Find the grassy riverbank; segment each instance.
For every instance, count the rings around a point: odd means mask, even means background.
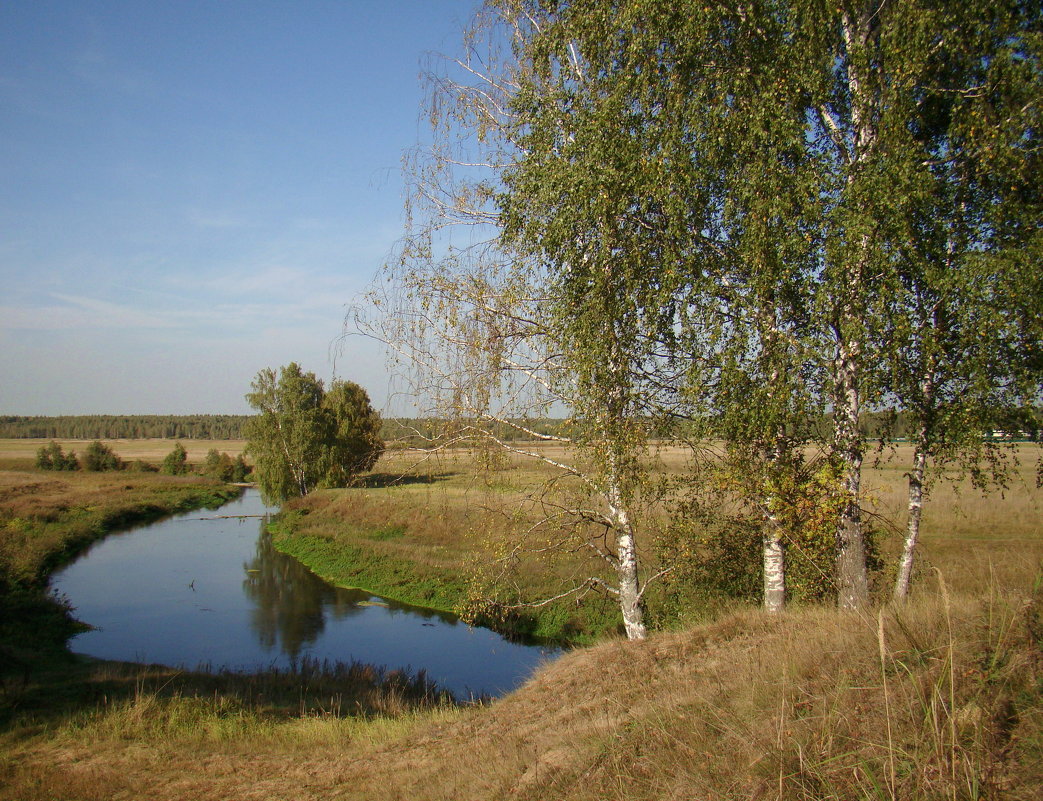
[[[995,799],[1033,801],[1043,783],[1043,512],[1031,465],[1026,465],[1002,498],[939,486],[927,510],[922,566],[913,599],[906,607],[851,615],[820,607],[794,607],[775,619],[755,609],[695,610],[690,619],[637,644],[610,637],[541,668],[529,683],[503,699],[477,707],[455,707],[412,676],[388,682],[358,666],[338,675],[202,676],[140,667],[74,663],[6,681],[0,693],[0,801],[101,801],[111,799],[365,799],[648,799]],[[540,477],[520,470],[489,481],[471,481],[464,462],[447,461],[427,473],[402,480],[392,461],[365,488],[319,493],[292,507],[291,531],[324,542],[328,559],[355,570],[338,544],[353,544],[361,553],[386,553],[433,584],[447,574],[480,575],[483,565],[467,550],[490,546],[519,516],[519,487]],[[878,514],[902,509],[902,469],[897,462],[870,473],[868,482]],[[539,591],[568,574],[534,562],[523,565],[524,591]],[[370,576],[357,572],[348,582],[367,586]],[[897,547],[897,534],[884,542],[885,550]]]
[[[119,528],[196,508],[217,506],[238,495],[242,490],[206,479],[125,472],[97,473],[77,472],[50,473],[24,468],[0,470],[0,674],[17,673],[23,668],[63,654],[65,640],[76,628],[61,602],[46,594],[46,581],[51,571],[70,560],[94,541]]]
[[[312,715],[398,716],[420,709],[436,709],[452,705],[452,700],[421,673],[357,664],[301,664],[292,670],[270,670],[255,674],[185,672],[161,667],[105,662],[70,655],[64,643],[79,627],[62,600],[49,596],[46,589],[49,573],[113,530],[194,509],[218,507],[240,494],[242,489],[199,477],[178,477],[136,472],[44,472],[10,459],[0,467],[0,745],[0,767],[9,768],[7,747],[31,732],[48,729],[57,721],[79,728],[85,715],[103,718],[102,729],[124,737],[139,726],[153,733],[205,725],[225,731],[249,730],[255,734],[276,722]],[[118,592],[118,577],[114,577],[114,592]]]
[[[330,705],[283,717],[267,713],[258,693],[252,701],[221,688],[196,694],[162,692],[170,676],[126,679],[123,692],[76,711],[22,720],[0,732],[0,798],[4,801],[100,801],[104,799],[294,799],[456,799],[624,799],[628,801],[690,799],[997,799],[1036,800],[1043,775],[1043,619],[1039,589],[992,587],[986,595],[945,590],[935,580],[904,610],[857,616],[808,607],[771,619],[752,609],[728,614],[713,623],[655,635],[643,644],[612,640],[573,652],[543,669],[523,688],[489,706],[398,711],[365,719]]]
[[[471,456],[465,453],[452,454],[418,471],[410,454],[391,453],[379,464],[383,472],[368,477],[364,487],[319,491],[288,503],[272,527],[276,548],[299,559],[324,579],[339,586],[354,587],[407,603],[463,614],[469,619],[512,634],[585,644],[618,630],[618,610],[614,600],[593,594],[577,604],[572,597],[543,607],[507,609],[483,603],[483,593],[494,590],[506,605],[555,596],[581,574],[595,574],[603,569],[597,557],[579,551],[564,559],[544,559],[532,551],[545,534],[536,531],[524,549],[511,550],[512,533],[532,525],[542,512],[527,495],[549,477],[537,466],[520,464],[476,480]],[[497,581],[500,561],[510,553],[511,573]]]
[[[409,603],[471,614],[502,629],[549,638],[584,643],[618,632],[618,610],[613,599],[598,594],[505,613],[481,604],[483,594],[493,593],[508,605],[550,598],[589,575],[604,574],[605,565],[587,547],[558,547],[553,555],[539,552],[557,540],[569,542],[563,527],[534,530],[534,522],[569,504],[568,482],[551,483],[547,492],[533,494],[555,474],[531,461],[505,461],[499,469],[476,478],[473,456],[460,451],[417,465],[413,454],[391,452],[361,488],[319,491],[288,504],[274,528],[276,547],[297,558],[331,583],[362,589]],[[933,486],[925,511],[917,572],[921,584],[936,568],[945,571],[955,585],[981,587],[999,573],[1002,584],[1012,578],[1005,573],[1027,558],[1032,565],[1043,561],[1043,495],[1035,485],[1036,446],[1022,447],[1022,464],[1013,471],[1007,490],[984,496],[966,481]],[[887,597],[902,542],[909,449],[906,445],[866,472],[865,483],[869,516],[877,530],[884,569],[875,577],[878,595]],[[647,597],[650,618],[661,629],[711,620],[736,604],[700,587],[681,584],[654,588]],[[643,522],[645,570],[653,573],[657,566],[654,540],[664,522],[652,512]],[[665,478],[685,470],[682,451],[661,451],[659,469]]]

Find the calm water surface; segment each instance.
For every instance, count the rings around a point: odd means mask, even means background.
[[[502,694],[523,682],[541,661],[558,655],[557,649],[513,643],[486,629],[469,627],[454,616],[396,603],[360,591],[335,588],[317,577],[295,559],[275,551],[260,519],[200,519],[221,515],[258,515],[275,511],[264,506],[257,491],[248,489],[244,496],[213,513],[202,509],[107,537],[51,579],[52,588],[73,603],[76,617],[96,628],[72,638],[72,651],[100,658],[163,664],[191,668],[201,665],[245,671],[290,666],[304,658],[347,662],[353,660],[394,668],[424,669],[435,682],[465,698],[470,693]]]

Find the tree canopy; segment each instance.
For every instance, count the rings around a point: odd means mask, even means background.
[[[793,508],[817,506],[815,529],[829,532],[834,593],[842,607],[857,608],[868,602],[872,525],[863,520],[862,466],[867,448],[866,414],[892,410],[912,425],[920,485],[926,458],[964,461],[977,471],[987,431],[1039,400],[1041,321],[1038,260],[1043,240],[1040,157],[1041,11],[1024,0],[899,0],[895,2],[792,0],[700,2],[654,0],[487,0],[465,37],[465,55],[432,78],[433,143],[411,162],[415,191],[396,279],[404,304],[382,306],[405,323],[392,339],[428,380],[425,389],[465,409],[488,442],[497,410],[523,397],[566,403],[572,442],[594,457],[591,478],[613,511],[609,527],[632,544],[635,522],[627,507],[639,483],[643,438],[657,418],[682,418],[694,437],[724,439],[738,479],[720,506],[733,505],[735,487],[763,533],[765,600],[778,609],[785,594],[784,551],[806,524]],[[463,247],[446,238],[455,225],[471,233]]]
[[[980,0],[822,3],[808,1],[695,3],[630,0],[527,1],[490,4],[523,23],[510,135],[519,154],[502,172],[501,219],[507,243],[542,262],[561,328],[579,337],[575,352],[603,373],[618,325],[652,345],[633,352],[644,367],[659,353],[685,369],[678,391],[696,416],[713,416],[721,434],[767,472],[750,499],[768,511],[781,454],[815,434],[799,424],[828,410],[833,424],[820,444],[838,469],[843,498],[837,521],[837,582],[841,606],[858,607],[868,600],[860,479],[866,437],[859,424],[864,411],[893,405],[926,419],[945,416],[952,441],[971,454],[998,414],[1033,401],[1039,387],[1040,306],[1037,270],[1025,269],[1040,247],[1040,12],[1037,4]]]
[[[258,413],[246,425],[247,451],[255,459],[254,475],[267,502],[281,502],[293,497],[302,497],[318,487],[345,487],[361,472],[371,469],[383,451],[380,416],[371,406],[366,391],[352,382],[334,380],[327,392],[322,381],[310,372],[305,372],[294,362],[276,372],[269,367],[259,372],[246,399]]]

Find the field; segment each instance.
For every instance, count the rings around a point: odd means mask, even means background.
[[[210,448],[225,452],[234,457],[243,452],[246,444],[244,440],[176,440],[158,439],[122,439],[100,440],[126,461],[140,460],[158,465],[179,441],[187,451],[189,461],[195,463],[202,462]],[[13,460],[20,462],[34,459],[38,449],[52,441],[48,439],[0,439],[0,465]],[[56,439],[65,452],[72,450],[80,455],[92,440]]]
[[[362,488],[318,492],[289,504],[288,531],[277,537],[277,547],[297,557],[333,583],[361,587],[412,603],[459,610],[483,590],[528,600],[550,597],[583,577],[604,571],[589,549],[569,546],[570,554],[552,560],[533,553],[557,540],[561,527],[540,532],[531,528],[550,511],[560,508],[570,490],[570,481],[551,482],[555,471],[532,460],[515,457],[483,473],[475,473],[472,455],[458,451],[419,461],[415,453],[390,452],[377,466],[378,473]],[[1006,490],[985,495],[966,480],[936,483],[930,490],[925,509],[917,574],[921,582],[939,568],[954,582],[980,588],[991,581],[1025,583],[1043,558],[1043,494],[1035,487],[1037,447],[1021,445]],[[878,466],[866,469],[867,513],[876,529],[884,567],[875,577],[880,597],[888,593],[904,537],[906,497],[905,469],[912,451],[905,445],[890,452]],[[618,613],[610,599],[592,594],[579,605],[569,602],[531,610],[515,621],[517,630],[541,636],[590,642],[597,635],[615,629]],[[669,626],[706,621],[730,605],[717,597],[685,593],[673,586],[649,597],[652,617]],[[656,543],[667,522],[655,507],[638,523],[645,537],[643,558],[650,573],[663,557]],[[656,476],[677,478],[687,470],[685,452],[674,447],[657,453]],[[501,577],[498,559],[510,553],[511,574]],[[547,451],[548,456],[561,457],[561,451]]]
[[[521,690],[488,705],[472,707],[384,700],[363,709],[344,702],[350,683],[314,679],[320,689],[296,710],[266,698],[263,678],[252,686],[160,671],[101,665],[72,676],[32,676],[26,686],[4,686],[11,713],[0,731],[0,799],[314,799],[800,799],[1037,799],[1043,782],[1043,500],[1035,483],[1037,450],[1027,447],[1006,491],[985,497],[965,483],[935,486],[926,509],[921,567],[911,602],[899,609],[882,606],[858,616],[808,604],[772,619],[743,604],[717,607],[637,644],[610,637],[574,651],[538,672]],[[409,454],[392,454],[362,488],[320,492],[300,504],[311,532],[412,560],[436,575],[475,567],[466,552],[504,531],[526,490],[548,476],[533,465],[506,465],[475,479],[469,455],[457,454],[416,465]],[[887,562],[899,546],[905,452],[867,473],[873,514],[895,516],[883,543]],[[665,476],[684,471],[683,454],[661,453]],[[554,580],[554,571],[533,569],[526,580]],[[33,703],[66,693],[66,703]]]

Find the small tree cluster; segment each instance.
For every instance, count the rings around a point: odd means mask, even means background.
[[[245,481],[250,471],[242,453],[234,459],[225,452],[219,452],[215,449],[210,449],[205,458],[202,471],[203,475],[223,481],[237,483]]]
[[[83,469],[93,472],[98,472],[120,470],[124,468],[124,462],[112,449],[96,439],[86,447],[82,461]]]
[[[60,445],[52,440],[47,446],[42,446],[37,452],[35,464],[37,468],[45,470],[68,471],[78,470],[80,466],[79,461],[74,451],[65,454]]]
[[[371,406],[366,391],[352,382],[335,380],[327,390],[314,373],[302,371],[297,363],[291,363],[276,372],[269,368],[261,371],[251,385],[253,389],[246,397],[251,406],[260,412],[247,423],[247,452],[253,455],[255,462],[254,472],[263,496],[269,502],[280,502],[292,497],[304,496],[317,487],[346,487],[358,473],[371,469],[383,451],[380,416]]]
[[[169,475],[184,475],[188,473],[187,452],[180,442],[176,442],[173,450],[164,457],[160,472]]]

